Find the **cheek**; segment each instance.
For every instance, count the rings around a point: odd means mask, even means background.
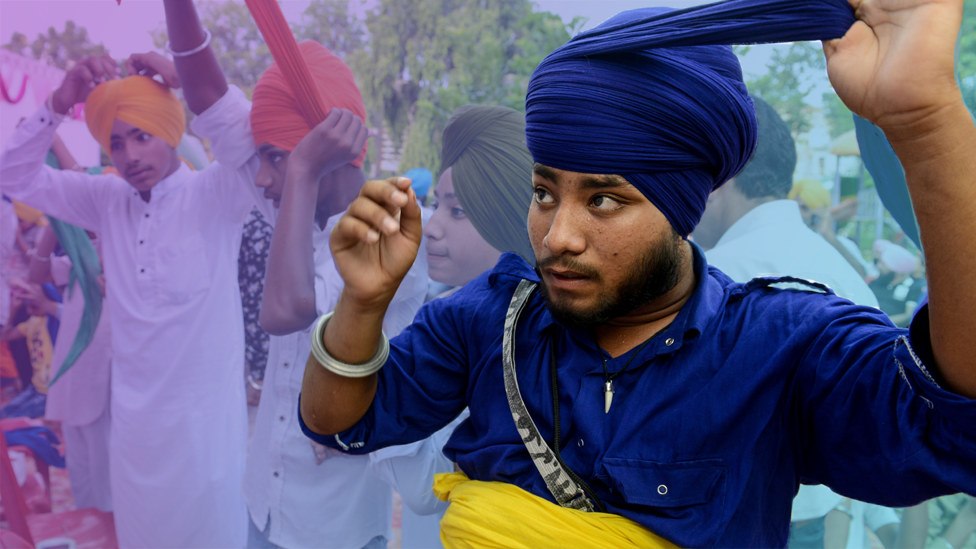
[[[541,249],[543,241],[549,230],[551,223],[551,215],[541,212],[533,200],[528,213],[527,226],[531,245],[536,254]]]

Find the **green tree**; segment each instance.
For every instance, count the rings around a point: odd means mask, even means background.
[[[73,21],[67,20],[63,32],[58,32],[54,27],[50,27],[46,33],[41,33],[33,42],[29,42],[24,34],[17,32],[13,33],[10,42],[3,47],[18,54],[38,60],[48,65],[64,70],[71,68],[78,61],[88,56],[99,56],[108,52],[101,43],[93,44],[84,27],[77,27]]]
[[[365,24],[350,9],[350,0],[313,0],[303,14],[302,21],[296,28],[296,35],[299,40],[313,40],[320,43],[341,58],[346,59],[349,54],[362,50],[365,45],[366,33]],[[362,2],[362,0],[351,0],[353,1]]]
[[[834,139],[855,128],[852,113],[835,92],[831,91],[823,94],[824,112],[829,129],[830,138]]]
[[[380,0],[378,5],[367,13],[366,28],[369,39],[364,48],[348,58],[360,81],[360,85],[369,110],[379,114],[384,132],[397,147],[403,146],[404,153],[400,165],[401,170],[419,166],[434,170],[439,168],[440,134],[447,119],[457,107],[470,103],[504,105],[524,111],[525,88],[532,71],[541,59],[556,47],[566,42],[583,21],[577,17],[569,26],[551,13],[535,13],[529,0]]]
[[[812,107],[806,103],[805,99],[816,86],[817,80],[822,79],[825,68],[825,58],[819,45],[811,42],[794,42],[787,47],[775,48],[767,65],[768,73],[746,82],[751,94],[763,99],[777,111],[786,123],[795,137],[810,130],[812,126],[811,121]]]

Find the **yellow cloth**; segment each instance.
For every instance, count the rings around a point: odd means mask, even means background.
[[[17,325],[17,329],[24,335],[27,340],[32,367],[32,383],[39,394],[48,394],[48,382],[53,355],[53,345],[47,327],[47,316],[32,316],[26,321]]]
[[[47,220],[41,211],[26,205],[18,201],[14,200],[12,202],[18,219],[41,226],[47,226]]]
[[[653,549],[678,547],[623,516],[604,513],[588,513],[562,507],[507,483],[471,481],[462,473],[436,474],[433,489],[439,499],[451,502],[441,522],[441,541],[446,548],[607,548],[638,548]]]
[[[831,202],[831,196],[829,191],[824,188],[823,184],[819,181],[811,179],[802,179],[795,182],[788,196],[791,200],[799,196],[808,207],[814,210],[829,206]]]
[[[164,139],[171,147],[176,148],[180,142],[185,129],[185,113],[181,103],[168,87],[146,76],[136,75],[118,80],[111,80],[98,85],[89,95],[85,104],[85,116],[90,132],[107,153],[111,154],[110,140],[112,127],[115,119],[131,124],[152,135]]]

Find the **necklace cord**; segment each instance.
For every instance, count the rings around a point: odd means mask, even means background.
[[[558,386],[557,370],[555,357],[556,353],[555,342],[555,330],[550,330],[549,336],[550,342],[550,363],[552,398],[553,402],[554,434],[553,449],[556,459],[574,482],[583,490],[584,494],[589,496],[593,501],[600,512],[607,512],[605,507],[602,502],[590,486],[570,468],[566,464],[561,457],[560,446],[561,431],[560,422],[560,412]]]

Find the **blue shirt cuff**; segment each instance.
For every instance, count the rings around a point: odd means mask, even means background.
[[[365,448],[364,438],[363,434],[365,431],[364,420],[362,419],[350,429],[334,435],[320,435],[310,430],[304,422],[301,412],[301,395],[299,395],[297,412],[300,429],[304,435],[313,441],[324,446],[346,453],[353,455],[360,455],[369,453]]]
[[[925,400],[931,408],[953,423],[962,431],[976,438],[976,401],[951,392],[942,387],[943,380],[936,367],[931,345],[929,326],[929,310],[927,302],[923,304],[917,311],[909,328],[909,337],[902,336],[895,342],[894,358],[901,375],[915,393]]]

